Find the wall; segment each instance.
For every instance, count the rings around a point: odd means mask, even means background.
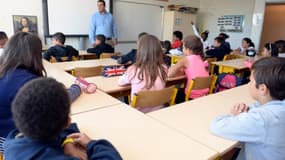
[[[285,39],[285,29],[284,31],[285,25],[285,19],[280,17],[281,15],[284,16],[285,14],[285,4],[282,4],[278,5],[275,4],[271,5],[267,5],[266,8],[264,20],[263,32],[261,40],[261,48],[263,48],[262,46],[266,43],[270,42],[274,42],[277,40],[281,39]]]
[[[264,6],[264,0],[207,0],[200,0],[200,8],[197,20],[197,24],[199,28],[208,29],[210,32],[209,38],[209,42],[213,42],[214,39],[220,32],[217,26],[217,20],[219,16],[226,15],[245,15],[244,31],[241,33],[228,33],[230,36],[229,42],[231,43],[232,49],[238,48],[241,44],[242,37],[249,37],[253,39],[254,42],[258,47],[260,35],[263,22],[261,20],[258,25],[253,25],[253,17],[254,13],[259,13],[263,15],[263,10],[262,6]]]
[[[1,4],[0,17],[0,30],[6,31],[5,32],[9,35],[7,36],[12,36],[14,32],[13,29],[12,15],[34,15],[38,17],[38,27],[39,35],[43,41],[44,43],[43,32],[43,26],[42,5],[42,1],[40,0],[27,0],[23,1],[19,0],[10,0],[3,3]],[[170,4],[186,4],[193,7],[197,7],[198,8],[200,4],[198,0],[171,0],[167,3],[154,0],[126,0],[124,1],[129,1],[141,3],[146,3],[150,4],[166,6]],[[132,48],[136,47],[136,44],[121,44],[116,47],[117,50],[122,52],[124,53],[126,52]],[[66,43],[69,44],[73,45],[75,48],[79,48],[79,38],[67,38]],[[89,42],[86,38],[84,41],[86,45],[84,48],[86,48],[90,46]],[[51,45],[51,40],[47,38],[47,43],[46,45],[47,47]]]

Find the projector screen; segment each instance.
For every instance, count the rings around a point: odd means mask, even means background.
[[[47,15],[46,19],[49,22],[44,24],[48,25],[49,36],[57,32],[62,32],[67,35],[80,36],[84,36],[88,35],[89,31],[89,27],[92,15],[96,12],[98,11],[97,6],[97,0],[46,0],[46,9],[45,9],[47,12],[46,17]],[[110,5],[110,0],[105,0],[106,4],[106,8],[108,12],[109,11]]]

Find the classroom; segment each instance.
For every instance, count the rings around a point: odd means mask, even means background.
[[[10,0],[2,2],[0,12],[0,160],[39,160],[43,159],[70,160],[166,160],[174,159],[205,160],[285,160],[285,140],[281,138],[285,133],[285,21],[282,17],[285,13],[285,0],[279,0],[83,0]]]

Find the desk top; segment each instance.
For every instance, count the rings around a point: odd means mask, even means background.
[[[91,82],[96,84],[98,88],[107,93],[119,92],[120,91],[131,90],[131,85],[121,86],[118,85],[118,81],[121,76],[107,77],[99,76],[94,77],[84,78],[89,82]]]
[[[121,103],[120,101],[110,96],[99,90],[98,90],[93,94],[88,94],[82,93],[82,95],[72,103],[71,112],[71,114],[76,114],[78,113],[96,109],[103,108],[117,104]],[[62,83],[67,87],[72,86],[70,85],[74,84],[75,78],[69,74],[62,70],[55,67],[48,62],[44,60],[43,63],[45,68],[47,72],[47,76],[55,78],[58,81]]]
[[[203,97],[184,103],[176,105],[172,107],[163,109],[149,113],[149,116],[160,121],[164,124],[181,132],[199,142],[209,147],[222,154],[226,152],[237,144],[237,142],[228,140],[212,135],[209,130],[211,122],[217,116],[225,114],[229,114],[231,108],[237,103],[243,102],[247,104],[252,104],[254,101],[249,94],[247,87],[247,85],[243,86],[215,94]]]
[[[131,90],[131,85],[120,86],[118,85],[118,81],[120,77],[120,76],[111,77],[95,76],[97,77],[94,77],[84,78],[89,82],[95,83],[98,87],[98,88],[107,93],[111,93],[118,92],[122,91]],[[167,83],[184,80],[186,81],[186,77],[184,76],[176,76],[178,77],[169,78]]]
[[[244,61],[247,59],[232,59],[234,60],[230,60],[222,61],[213,62],[211,63],[219,66],[222,66],[229,67],[240,70],[249,68],[244,64]]]
[[[70,70],[75,68],[76,67],[89,67],[104,66],[115,65],[119,65],[116,60],[109,58],[105,58],[107,59],[100,59],[88,60],[74,61],[66,62],[52,63],[52,65],[60,69],[65,70]]]
[[[106,108],[78,114],[72,116],[72,121],[77,123],[82,133],[85,133],[93,139],[103,138],[108,140],[117,148],[123,159],[130,160],[159,160],[188,159],[203,160],[216,157],[218,153],[202,145],[158,122],[138,111],[124,104]]]

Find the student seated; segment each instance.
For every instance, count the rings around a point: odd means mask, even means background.
[[[29,82],[23,86],[17,94],[13,102],[12,107],[13,118],[15,122],[17,129],[10,132],[4,144],[4,155],[6,160],[19,160],[42,159],[69,160],[80,158],[80,159],[109,160],[120,160],[122,159],[111,143],[105,140],[92,140],[84,134],[78,133],[79,131],[76,124],[71,124],[70,111],[70,105],[71,107],[69,96],[65,89],[64,85],[51,78],[39,78]]]
[[[119,78],[118,84],[121,86],[131,84],[131,99],[134,97],[132,96],[142,90],[159,90],[164,89],[167,78],[167,67],[163,61],[162,48],[159,40],[155,36],[151,35],[145,35],[139,40],[137,57],[135,63],[128,68],[124,75]],[[144,113],[150,112],[161,108],[164,106],[150,106],[150,108],[137,108]]]
[[[251,68],[253,64],[255,61],[255,60],[266,57],[278,57],[278,50],[277,46],[273,43],[266,43],[264,46],[264,47],[260,55],[260,56],[257,57],[253,59],[249,59],[244,62],[244,63],[247,67]],[[250,75],[250,74],[251,73],[247,74]],[[245,73],[247,73],[246,71]]]
[[[8,38],[5,32],[0,31],[0,57],[3,53],[4,47],[8,40]]]
[[[280,57],[284,57],[285,59],[285,40],[277,40],[275,43],[275,44],[278,49],[278,56]]]
[[[62,57],[68,57],[68,61],[72,61],[72,58],[73,56],[78,57],[79,53],[78,51],[71,46],[67,45],[65,45],[65,42],[66,38],[64,34],[59,32],[57,33],[55,33],[52,38],[52,43],[53,41],[54,46],[49,48],[45,53],[44,51],[43,58],[49,61],[52,58],[50,57],[55,57],[56,61],[58,62],[62,62],[61,56]]]
[[[114,48],[110,45],[106,43],[106,39],[104,35],[100,34],[98,35],[96,35],[95,40],[95,46],[92,48],[87,49],[87,52],[90,53],[94,53],[98,56],[96,57],[101,57],[99,56],[103,53],[114,53]]]
[[[121,56],[116,57],[118,56],[112,57],[117,59],[117,63],[121,64],[125,64],[130,63],[128,64],[133,64],[137,61],[136,60],[137,49],[132,49],[130,52]],[[138,43],[142,36],[143,37],[144,35],[148,35],[147,34],[146,32],[143,32],[138,35],[137,45]]]
[[[166,41],[162,41],[161,43],[163,52],[163,60],[165,64],[169,67],[171,66],[171,57],[167,55],[171,54],[169,52],[171,49],[171,42],[167,40]]]
[[[209,75],[207,69],[206,71],[205,65],[202,59],[203,53],[203,44],[200,39],[199,37],[192,35],[194,36],[187,36],[184,40],[183,45],[184,43],[183,52],[185,56],[185,57],[181,59],[178,63],[168,69],[168,77],[174,77],[180,74],[185,74],[187,78],[187,84],[185,88],[179,90],[176,97],[176,104],[179,103],[184,102],[186,93],[192,79],[196,78],[197,77],[205,77]],[[201,90],[193,90],[190,95],[191,100],[192,99],[197,98],[205,95],[208,93],[208,89],[205,89]]]
[[[252,68],[249,85],[249,90],[251,97],[257,101],[255,104],[248,106],[243,103],[238,104],[233,107],[230,114],[222,116],[216,117],[211,124],[211,132],[216,135],[224,138],[236,141],[240,141],[242,145],[242,148],[238,156],[238,160],[285,160],[285,139],[281,138],[285,135],[285,100],[285,60],[281,58],[271,57],[267,57],[257,61]]]
[[[225,40],[227,40],[227,39],[231,37],[225,33],[221,33],[217,36],[223,38],[225,42],[224,43],[224,44],[227,48],[231,50],[231,46],[229,42]]]
[[[181,49],[182,45],[183,33],[180,31],[174,31],[173,34],[172,50],[173,49]]]
[[[225,43],[225,39],[221,37],[216,37],[214,41],[214,45],[213,43],[214,48],[207,51],[206,50],[206,55],[213,57],[216,57],[218,61],[219,61],[223,60],[224,56],[228,54],[230,54],[231,51]]]
[[[235,49],[237,50],[235,51],[240,51],[241,53],[242,54],[247,56],[254,57],[256,55],[255,46],[251,39],[246,37],[247,38],[243,38],[242,43],[242,48]]]
[[[278,50],[277,46],[273,43],[266,43],[264,46],[262,53],[261,51],[261,56],[264,57],[278,57]]]
[[[41,41],[38,36],[30,33],[24,32],[19,32],[12,36],[9,40],[5,49],[5,53],[0,58],[0,121],[0,127],[1,125],[0,134],[0,146],[8,134],[11,130],[15,129],[15,125],[12,117],[11,108],[12,102],[16,94],[21,87],[26,83],[31,80],[41,77],[46,77],[46,72],[43,65],[42,56],[42,45]],[[81,90],[80,86],[74,84],[69,88],[67,89],[70,95],[71,101],[74,101],[81,94]]]

